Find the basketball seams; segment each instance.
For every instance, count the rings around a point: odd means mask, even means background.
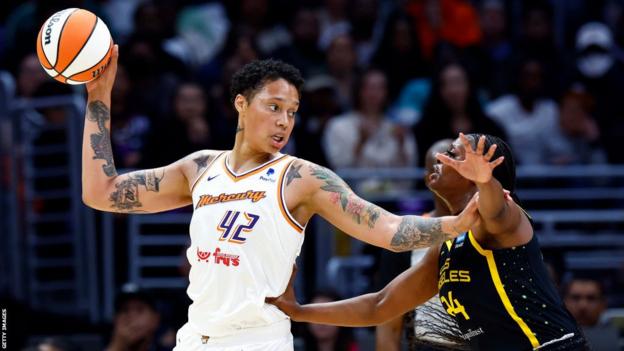
[[[57,39],[56,58],[53,67],[56,71],[56,66],[59,60],[60,54],[59,56],[60,50],[60,45],[62,37],[62,36],[65,26],[73,14],[79,10],[79,9],[76,8],[68,15],[63,23],[63,24],[59,33],[58,40]]]
[[[76,59],[89,41],[95,30],[99,21],[99,17],[95,16],[95,21],[93,26],[89,34],[82,44],[80,48],[77,52],[60,73],[61,74],[65,72],[71,65]],[[71,16],[71,14],[68,18],[68,20],[66,23],[70,20],[69,19]],[[62,39],[62,34],[61,32],[61,38],[59,39]],[[59,44],[61,41],[63,40],[59,40]]]
[[[97,63],[90,67],[82,71],[78,72],[75,73],[68,77],[67,76],[68,80],[69,80],[81,74],[91,70],[96,67],[102,64],[102,62],[106,60],[110,60],[110,55],[112,50],[113,44],[112,38],[109,45],[109,48],[104,55]]]

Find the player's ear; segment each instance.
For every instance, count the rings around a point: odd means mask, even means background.
[[[247,108],[247,100],[243,95],[239,94],[235,97],[234,104],[236,109],[239,114],[243,114],[244,112]]]

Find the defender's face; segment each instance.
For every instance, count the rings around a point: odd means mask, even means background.
[[[449,166],[443,164],[436,160],[436,162],[433,166],[433,172],[430,173],[427,180],[428,187],[439,195],[445,198],[445,194],[450,191],[461,191],[472,185],[470,181],[460,175],[456,170]],[[460,139],[456,138],[452,143],[448,149],[443,152],[448,156],[457,160],[464,160],[466,151]]]
[[[274,81],[268,82],[252,97],[251,101],[239,110],[241,116],[239,124],[244,130],[245,140],[255,149],[262,152],[271,153],[279,152],[287,143],[294,126],[295,119],[295,115],[299,107],[299,96],[297,88],[283,79],[279,79]],[[237,103],[237,109],[240,107]]]

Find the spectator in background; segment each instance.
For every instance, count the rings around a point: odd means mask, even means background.
[[[158,116],[164,111],[168,111],[170,107],[168,98],[173,92],[181,77],[186,77],[188,73],[183,63],[164,51],[161,43],[156,36],[148,36],[144,34],[136,34],[130,38],[123,49],[124,55],[120,57],[120,62],[124,66],[135,91],[139,91],[132,103],[139,109],[152,116]]]
[[[606,155],[601,145],[600,138],[600,131],[597,123],[593,116],[595,103],[594,98],[590,95],[580,86],[574,86],[567,91],[562,98],[561,102],[559,123],[564,136],[568,139],[570,146],[569,163],[589,164],[606,163]]]
[[[519,164],[525,165],[556,164],[567,163],[570,152],[570,145],[564,137],[560,128],[558,107],[555,101],[543,97],[544,81],[543,65],[538,61],[530,58],[522,63],[517,73],[517,87],[514,94],[505,95],[490,103],[487,109],[488,114],[505,129],[511,148],[516,151],[515,156]]]
[[[304,84],[302,92],[301,104],[297,114],[298,120],[294,128],[291,138],[295,144],[295,153],[299,157],[321,165],[327,166],[327,160],[324,154],[321,139],[327,123],[331,118],[342,112],[338,104],[337,93],[335,87],[335,81],[330,77],[323,75],[319,75],[307,80]]]
[[[268,55],[280,47],[289,44],[290,40],[290,34],[288,30],[285,26],[275,23],[275,15],[281,11],[269,11],[269,0],[234,0],[232,1],[224,1],[223,4],[227,8],[229,17],[236,25],[237,29],[254,34],[255,45],[258,47],[262,56]]]
[[[309,323],[304,333],[305,351],[358,351],[358,347],[352,336],[349,328],[340,327],[328,325]],[[315,293],[310,303],[322,303],[341,300],[337,293],[328,290]]]
[[[350,10],[350,17],[351,29],[350,33],[353,39],[356,53],[356,59],[360,67],[368,67],[371,62],[372,57],[383,35],[383,24],[384,18],[380,13],[381,8],[378,0],[351,0],[349,8]]]
[[[327,50],[326,57],[328,74],[334,79],[336,86],[338,103],[341,109],[346,110],[352,108],[354,100],[353,96],[354,86],[357,76],[357,62],[353,39],[349,34],[343,34],[335,37],[331,42]]]
[[[225,45],[217,57],[216,57],[208,63],[198,68],[199,81],[201,81],[203,85],[209,89],[218,89],[223,82],[221,81],[222,77],[223,69],[227,62],[233,60],[245,64],[260,58],[259,49],[256,44],[254,34],[247,29],[241,27],[237,27],[229,31]]]
[[[32,346],[24,349],[21,351],[82,351],[83,349],[74,343],[62,337],[56,336],[51,337],[47,337],[42,340],[37,342],[35,346]]]
[[[595,102],[594,115],[600,133],[600,137],[605,149],[609,163],[624,163],[624,154],[618,151],[620,143],[624,138],[624,107],[621,90],[624,85],[624,68],[621,62],[617,60],[613,52],[614,48],[613,38],[611,32],[603,23],[592,22],[584,25],[578,30],[576,38],[576,49],[577,53],[575,79],[583,85],[587,93],[591,95]]]
[[[425,105],[420,121],[415,127],[414,133],[420,150],[419,160],[425,160],[425,151],[435,142],[441,139],[455,137],[459,132],[468,133],[483,133],[497,136],[505,140],[506,134],[497,123],[487,118],[477,97],[475,89],[466,69],[460,63],[451,63],[441,67],[434,77],[430,94]]]
[[[397,97],[400,91],[409,79],[426,75],[428,71],[425,63],[421,55],[417,36],[413,28],[410,18],[401,12],[395,12],[386,23],[383,38],[378,48],[373,57],[373,64],[385,72],[388,76],[389,100],[394,101]]]
[[[212,148],[211,128],[208,122],[208,103],[204,92],[201,86],[195,83],[187,82],[179,85],[173,99],[173,118],[167,119],[156,125],[145,149],[150,151],[144,155],[145,161],[144,167],[155,167],[159,165],[171,163],[195,151]],[[173,135],[184,137],[176,138],[175,147],[171,147],[170,143],[166,142]]]
[[[156,334],[160,323],[160,315],[157,309],[154,297],[146,291],[139,289],[135,284],[126,284],[118,295],[115,302],[115,312],[113,330],[110,342],[104,351],[149,351],[164,350],[165,348],[158,347],[158,342],[156,338]]]
[[[272,55],[273,56],[291,64],[300,69],[305,78],[318,73],[322,70],[324,55],[318,48],[319,34],[319,23],[318,14],[315,9],[309,7],[301,6],[296,11],[291,20],[290,27],[290,31],[292,35],[292,39],[291,43],[275,51]]]
[[[319,12],[319,23],[320,27],[319,44],[319,48],[325,51],[327,48],[337,35],[348,33],[350,30],[350,25],[347,14],[347,5],[349,0],[325,0],[324,5]]]
[[[433,60],[435,49],[439,42],[447,42],[459,48],[466,48],[478,45],[481,39],[482,35],[479,25],[477,13],[469,1],[463,0],[409,0],[405,6],[408,14],[414,18],[414,23],[421,47],[421,52],[427,60]]]
[[[329,121],[323,137],[323,144],[330,166],[334,168],[357,167],[409,167],[416,165],[416,146],[412,134],[407,130],[389,121],[384,113],[387,103],[387,80],[385,74],[378,70],[372,69],[363,74],[360,82],[356,85],[357,103],[354,109]]]
[[[607,307],[607,302],[604,285],[598,279],[587,276],[581,277],[574,277],[564,285],[563,295],[565,304],[567,308],[582,328],[586,338],[594,351],[607,351],[614,350],[614,345],[618,345],[618,330],[611,325],[600,324],[600,318]]]
[[[32,97],[35,92],[48,78],[41,66],[35,53],[31,53],[25,56],[24,56],[19,65],[19,69],[17,73],[16,82],[16,96],[27,98]]]
[[[504,94],[509,92],[512,78],[512,72],[511,70],[513,58],[513,48],[508,37],[508,31],[505,4],[500,0],[487,0],[482,3],[480,15],[481,28],[483,32],[482,51],[483,56],[481,60],[480,71],[483,76],[483,84],[491,100]]]
[[[183,7],[173,16],[176,20],[175,27],[177,34],[176,36],[164,42],[164,48],[171,54],[178,58],[186,64],[195,68],[210,61],[219,53],[225,43],[230,28],[230,24],[225,13],[225,9],[221,2],[212,2],[190,3]]]
[[[133,104],[135,91],[132,86],[132,82],[128,77],[128,73],[123,65],[119,65],[116,79],[116,83],[112,91],[112,99],[117,103],[111,108],[111,113],[114,118],[111,124],[111,130],[115,131],[111,140],[119,166],[123,168],[136,168],[142,160],[142,153],[151,125],[150,117],[138,111],[137,106]]]
[[[523,19],[522,34],[520,39],[516,46],[516,51],[514,54],[521,62],[531,59],[535,59],[541,62],[543,67],[544,84],[542,93],[551,98],[557,97],[562,85],[562,69],[563,65],[559,53],[559,49],[556,47],[552,28],[553,10],[547,1],[542,0],[522,2],[524,6],[522,15]]]

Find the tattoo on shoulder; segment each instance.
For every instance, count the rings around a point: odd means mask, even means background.
[[[101,101],[97,100],[89,103],[88,108],[87,118],[89,121],[96,122],[99,131],[90,135],[90,139],[91,147],[94,153],[93,159],[101,159],[106,161],[106,164],[102,166],[104,172],[107,176],[112,177],[117,175],[117,173],[114,165],[110,134],[109,130],[106,127],[106,122],[110,120],[110,109]]]
[[[333,204],[339,203],[342,210],[351,216],[354,222],[358,224],[365,224],[372,229],[380,216],[386,212],[385,210],[356,196],[345,182],[333,172],[327,168],[314,165],[310,165],[311,175],[324,182],[320,189],[331,193],[330,198]]]
[[[143,171],[128,175],[125,179],[115,184],[116,190],[110,194],[109,199],[112,203],[111,207],[123,212],[134,212],[143,206],[139,198],[139,186],[143,186],[146,191],[159,192],[159,187],[160,183],[164,177],[165,172],[164,169],[156,169],[154,170]]]
[[[293,180],[297,178],[302,178],[300,173],[299,172],[299,171],[303,165],[295,161],[290,167],[287,173],[286,174],[287,186],[290,185]]]
[[[199,173],[201,169],[206,167],[208,163],[212,160],[212,156],[210,155],[203,155],[205,156],[200,156],[198,157],[193,159],[193,160],[197,166],[197,173]]]
[[[442,232],[441,225],[441,219],[437,218],[426,218],[414,216],[404,216],[398,228],[391,241],[391,247],[399,251],[404,251],[427,247],[439,244],[444,241],[453,237],[452,235]]]

